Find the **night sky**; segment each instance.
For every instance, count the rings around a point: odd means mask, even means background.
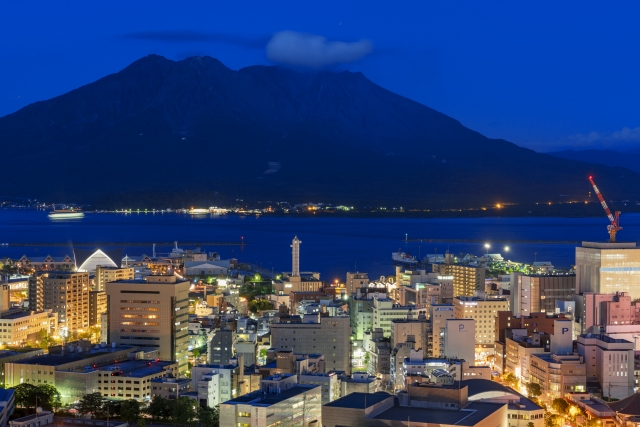
[[[640,24],[640,2],[444,2],[298,1],[217,2],[213,1],[5,2],[0,6],[0,116],[13,112],[33,102],[51,98],[121,69],[144,55],[155,53],[176,60],[195,55],[210,55],[234,70],[254,64],[279,64],[304,69],[327,69],[360,71],[379,85],[456,118],[466,126],[494,138],[502,138],[543,152],[567,148],[614,148],[620,150],[640,148]]]

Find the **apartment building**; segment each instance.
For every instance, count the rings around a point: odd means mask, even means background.
[[[581,356],[576,354],[563,355],[551,354],[532,354],[530,362],[530,382],[539,384],[542,392],[541,399],[549,402],[557,398],[563,398],[569,393],[582,392],[586,392],[586,366]]]
[[[4,312],[0,317],[0,344],[11,346],[21,346],[30,343],[35,343],[36,338],[38,333],[43,330],[48,334],[55,335],[58,328],[58,314],[50,310],[38,313],[34,312],[26,312],[13,310],[13,311]]]
[[[89,273],[85,272],[51,272],[43,278],[43,309],[50,310],[58,315],[58,325],[61,336],[84,331],[90,326],[89,319]]]
[[[393,300],[379,297],[374,297],[373,302],[373,329],[382,329],[383,333],[385,337],[390,337],[391,333],[391,321],[395,319],[406,319],[410,312],[414,316],[426,315],[427,310],[413,306],[402,306],[395,304]]]
[[[477,291],[484,291],[485,285],[486,269],[481,267],[454,263],[454,258],[452,254],[445,254],[445,263],[441,264],[432,264],[433,271],[438,273],[443,276],[448,276],[453,278],[453,296],[474,296]]]
[[[100,326],[101,315],[107,313],[107,299],[105,291],[91,291],[89,294],[89,326]]]

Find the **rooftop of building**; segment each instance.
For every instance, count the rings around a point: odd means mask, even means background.
[[[367,393],[354,392],[324,405],[329,407],[348,408],[363,408],[372,406],[381,402],[393,396],[385,392],[379,392],[371,394]]]
[[[449,410],[429,408],[395,406],[373,417],[374,419],[400,421],[410,420],[414,422],[466,426],[474,426],[500,409],[504,406],[504,404],[480,402],[472,402],[461,410]]]
[[[606,403],[610,408],[618,413],[624,414],[625,415],[640,416],[640,393],[635,393],[621,400],[614,402]]]
[[[630,344],[634,344],[633,343],[629,341],[624,339],[614,338],[608,335],[603,334],[599,334],[590,333],[586,334],[583,334],[579,336],[579,338],[590,339],[595,339],[608,343]]]
[[[88,352],[75,353],[60,355],[62,354],[48,354],[40,355],[20,360],[12,363],[34,365],[57,366],[98,356],[114,353],[125,350],[129,351],[133,351],[137,348],[133,347],[117,346],[119,347],[106,347],[92,350]]]
[[[151,382],[156,383],[177,384],[187,384],[193,381],[189,378],[183,378],[167,377],[163,377],[161,378],[155,378],[151,380]]]
[[[260,390],[234,398],[223,403],[226,405],[249,404],[255,406],[270,406],[281,402],[321,386],[315,385],[298,384],[297,386],[281,392],[277,394],[268,394],[264,395]]]
[[[0,402],[6,402],[10,400],[14,394],[16,390],[10,389],[8,389],[0,388]]]
[[[467,302],[501,302],[508,301],[508,298],[502,297],[493,297],[484,298],[472,296],[456,296],[454,299]]]
[[[227,364],[200,364],[195,366],[195,367],[200,368],[221,369],[235,369],[236,367],[235,365]]]
[[[20,319],[32,316],[38,314],[38,315],[43,314],[43,312],[37,313],[34,311],[23,311],[19,310],[21,311],[13,311],[3,312],[1,316],[0,315],[0,320],[13,320]]]
[[[142,378],[151,375],[157,374],[165,371],[167,367],[178,363],[177,362],[149,360],[135,360],[133,361],[126,361],[103,366],[95,369],[96,371],[118,373],[118,377]]]

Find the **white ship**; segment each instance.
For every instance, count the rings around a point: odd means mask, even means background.
[[[80,218],[84,217],[84,213],[78,210],[68,209],[64,209],[62,210],[55,210],[48,214],[48,217],[52,219],[63,219]]]
[[[397,252],[393,252],[392,255],[392,259],[395,264],[412,265],[416,265],[417,261],[415,256],[410,256],[410,254],[402,252],[400,248]]]
[[[191,208],[188,212],[189,214],[194,215],[208,214],[209,213],[209,209],[197,208]]]

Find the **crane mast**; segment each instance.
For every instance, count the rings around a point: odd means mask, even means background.
[[[610,222],[607,228],[610,237],[609,241],[612,243],[616,243],[616,233],[623,229],[619,225],[619,219],[621,212],[616,210],[613,215],[611,212],[598,188],[593,180],[592,176],[589,176],[589,180]]]

